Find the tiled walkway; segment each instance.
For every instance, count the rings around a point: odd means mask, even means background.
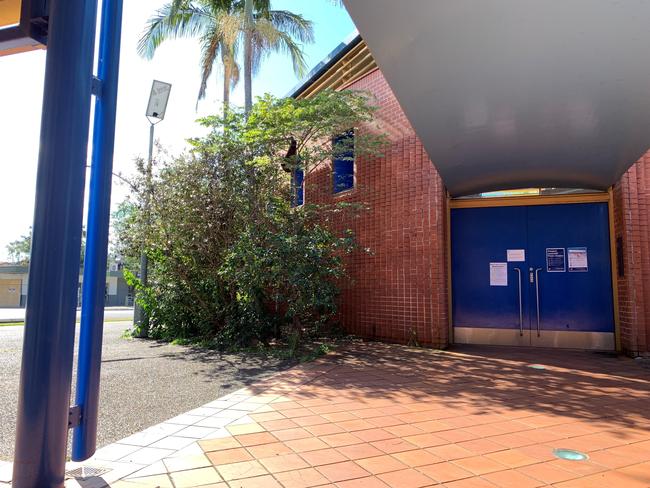
[[[650,369],[631,359],[565,351],[465,348],[449,353],[372,343],[353,345],[346,350],[277,375],[272,379],[228,396],[102,450],[91,465],[112,468],[111,475],[68,483],[93,488],[124,476],[109,486],[124,488],[152,487],[273,488],[331,487],[352,488],[445,486],[449,488],[538,487],[650,488]],[[568,461],[553,457],[555,448],[575,449],[589,455],[588,461]]]

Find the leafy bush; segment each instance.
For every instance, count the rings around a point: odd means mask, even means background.
[[[307,172],[322,164],[328,164],[338,149],[332,147],[331,136],[353,128],[364,127],[355,138],[356,156],[378,154],[384,139],[369,128],[373,112],[364,93],[326,91],[308,100],[278,99],[268,96],[258,101],[248,118],[236,111],[202,120],[203,124],[211,129],[207,137],[191,140],[191,150],[179,157],[158,164],[151,175],[143,163],[139,161],[140,176],[132,183],[131,212],[119,228],[119,249],[135,258],[143,248],[149,259],[149,284],[137,294],[150,317],[150,332],[153,337],[168,339],[207,339],[226,347],[246,346],[282,337],[298,344],[304,336],[320,334],[336,320],[338,288],[345,277],[344,257],[356,248],[352,232],[336,234],[329,222],[344,213],[358,213],[362,208],[354,205],[291,207],[291,175],[297,168]]]

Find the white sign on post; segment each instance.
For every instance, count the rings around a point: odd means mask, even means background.
[[[490,265],[490,286],[508,286],[508,272],[507,263],[501,262],[491,262]]]
[[[171,84],[155,80],[153,82],[149,101],[146,114],[147,116],[163,120],[165,115],[167,105],[171,89]]]
[[[525,249],[508,249],[507,252],[507,261],[510,262],[525,262]]]

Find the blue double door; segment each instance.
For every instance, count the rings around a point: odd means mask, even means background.
[[[456,208],[451,210],[452,268],[452,313],[455,342],[610,350],[614,349],[614,320],[608,211],[607,203],[586,203],[476,208]]]

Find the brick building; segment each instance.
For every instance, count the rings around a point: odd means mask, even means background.
[[[550,186],[496,188],[452,198],[436,167],[363,39],[354,35],[311,72],[309,78],[291,93],[296,97],[307,97],[326,88],[370,91],[378,107],[376,121],[391,143],[383,157],[356,158],[347,170],[350,184],[340,192],[333,183],[341,179],[335,162],[315,168],[304,177],[304,201],[310,203],[361,202],[370,207],[358,218],[340,224],[354,230],[362,247],[371,248],[372,254],[358,252],[347,262],[353,283],[342,292],[341,318],[347,331],[367,338],[442,347],[455,343],[501,344],[607,350],[617,350],[632,355],[650,353],[650,214],[650,153],[638,160],[609,190]]]

